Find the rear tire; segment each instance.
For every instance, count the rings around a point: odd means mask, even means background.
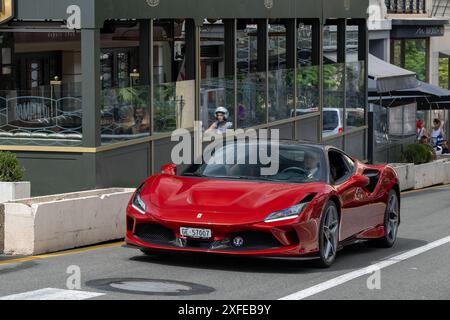
[[[319,259],[315,260],[316,266],[322,268],[329,268],[334,262],[337,254],[339,239],[339,217],[338,210],[336,204],[332,201],[328,201],[323,212],[319,229]]]
[[[397,194],[394,190],[390,190],[388,197],[388,201],[384,219],[384,223],[385,235],[381,238],[375,240],[374,243],[377,247],[384,248],[389,248],[393,247],[397,239],[398,230],[399,224],[399,200]]]

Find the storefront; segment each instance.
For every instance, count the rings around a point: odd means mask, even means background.
[[[390,36],[390,62],[395,65],[415,72],[419,81],[430,82],[434,74],[438,73],[437,66],[434,66],[433,59],[437,58],[431,55],[433,54],[432,42],[440,42],[445,41],[444,36],[445,27],[448,23],[448,19],[441,17],[432,17],[425,13],[425,0],[423,4],[416,3],[421,6],[412,12],[397,16],[392,15],[392,28]],[[414,19],[409,18],[407,14],[418,14]],[[421,13],[413,13],[417,10]],[[408,0],[403,1],[408,3]]]
[[[0,28],[0,149],[14,151],[26,169],[26,179],[31,180],[34,195],[115,186],[134,186],[148,175],[158,171],[161,165],[170,161],[172,132],[179,128],[192,129],[195,120],[201,120],[205,129],[211,124],[216,107],[226,107],[235,128],[279,128],[281,138],[333,144],[362,159],[367,159],[367,38],[366,15],[368,1],[330,0],[262,0],[258,1],[178,0],[41,0],[5,0]]]

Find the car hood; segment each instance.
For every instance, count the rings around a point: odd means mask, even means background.
[[[151,203],[164,218],[180,218],[184,215],[191,217],[195,213],[211,214],[232,217],[236,215],[240,217],[244,215],[251,221],[264,219],[270,213],[290,207],[300,202],[303,198],[312,193],[316,193],[324,187],[325,183],[311,183],[305,184],[281,183],[241,180],[225,180],[183,177],[167,175],[160,175],[152,178],[144,189],[141,195],[144,201]]]

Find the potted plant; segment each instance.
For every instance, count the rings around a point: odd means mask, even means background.
[[[433,149],[430,145],[422,144],[411,144],[406,146],[401,156],[401,162],[406,163],[413,163],[416,165],[428,163],[434,160],[435,154]]]
[[[434,150],[430,145],[424,144],[412,144],[405,147],[401,157],[401,162],[406,163],[414,163],[415,189],[420,189],[435,185],[443,184],[446,179],[447,164],[445,160],[440,160],[434,161],[436,156]]]
[[[8,152],[0,152],[0,203],[14,200],[19,199],[29,198],[31,195],[31,187],[30,182],[21,181],[23,177],[24,173],[24,169],[18,162],[15,154]]]

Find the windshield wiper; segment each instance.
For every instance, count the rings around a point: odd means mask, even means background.
[[[201,177],[205,177],[205,176],[197,172],[187,172],[182,174],[184,175],[182,176],[188,176]]]
[[[225,179],[242,180],[260,180],[271,181],[273,180],[268,178],[262,177],[242,176],[212,176],[212,178]]]
[[[233,179],[235,180],[248,179],[248,178],[241,176],[211,176],[211,178],[226,179]]]

